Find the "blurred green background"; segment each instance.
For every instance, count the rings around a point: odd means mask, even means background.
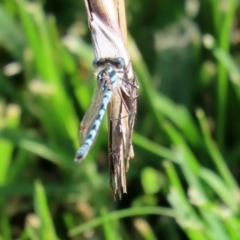
[[[94,57],[83,0],[34,1],[20,0],[0,0],[0,7],[0,210],[0,240],[21,239],[41,240],[68,239],[113,239],[180,240],[184,239],[201,240],[240,240],[240,194],[238,184],[240,177],[240,119],[240,35],[239,0],[190,0],[126,1],[129,36],[129,50],[140,85],[137,116],[134,137],[135,158],[130,162],[130,169],[127,174],[128,192],[121,201],[114,202],[109,185],[107,125],[107,118],[104,119],[97,142],[85,161],[80,164],[73,163],[73,158],[78,145],[78,126],[90,102],[95,84],[92,63]]]

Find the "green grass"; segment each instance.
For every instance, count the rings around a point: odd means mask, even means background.
[[[105,118],[95,145],[84,162],[77,164],[73,163],[73,158],[78,145],[78,126],[90,102],[94,87],[94,70],[91,63],[94,58],[83,1],[59,1],[58,6],[52,1],[2,0],[0,4],[0,50],[1,54],[0,91],[0,240],[21,239],[41,240],[54,239],[140,239],[153,240],[157,239],[228,240],[240,240],[240,210],[239,173],[240,145],[239,104],[240,100],[239,41],[234,36],[239,36],[239,2],[234,0],[228,0],[228,11],[222,11],[217,0],[202,0],[198,8],[188,8],[187,1],[162,0],[154,4],[150,1],[139,1],[135,4],[126,1],[129,28],[131,36],[129,40],[129,50],[136,74],[140,84],[136,125],[133,139],[136,158],[130,161],[130,168],[127,174],[128,186],[128,194],[123,196],[123,200],[114,202],[109,184],[107,153],[107,119]]]

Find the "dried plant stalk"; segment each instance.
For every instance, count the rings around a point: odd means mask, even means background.
[[[125,5],[124,0],[114,0],[115,9],[117,14],[118,23],[120,28],[125,45],[127,45],[127,27],[126,20]]]
[[[127,65],[123,72],[118,72],[118,78],[122,80],[120,86],[114,90],[113,96],[108,106],[109,128],[109,154],[110,176],[110,184],[113,190],[114,197],[117,193],[120,199],[122,194],[127,192],[125,172],[128,170],[128,163],[129,159],[134,157],[134,154],[132,146],[132,135],[136,110],[136,89],[137,85],[135,76],[133,72],[132,67],[125,43],[127,38],[126,31],[125,11],[122,13],[124,5],[115,0],[85,0],[88,15],[89,25],[91,31],[95,56],[98,58],[109,58],[122,57]],[[125,33],[123,38],[122,30]],[[124,17],[124,21],[120,20]]]

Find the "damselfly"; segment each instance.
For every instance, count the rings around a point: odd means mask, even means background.
[[[98,130],[105,112],[108,104],[112,96],[113,90],[117,84],[117,74],[113,67],[110,65],[102,69],[97,76],[98,86],[93,96],[92,102],[80,125],[80,132],[82,143],[81,147],[77,151],[74,161],[78,162],[83,160],[85,158],[93,144],[97,135]]]
[[[128,112],[128,116],[124,116],[128,118],[128,122],[130,130],[127,134],[128,136],[126,140],[125,138],[125,155],[126,159],[132,158],[134,154],[132,148],[131,140],[133,131],[135,117],[136,111],[136,101],[137,95],[132,94],[134,93],[133,89],[139,87],[135,74],[134,73],[130,80],[127,74],[129,70],[130,63],[127,64],[129,65],[125,65],[125,62],[123,58],[118,57],[116,58],[95,58],[93,62],[93,67],[98,68],[106,65],[110,65],[115,66],[116,70],[118,73],[122,73],[120,78],[119,76],[118,79],[121,80],[119,84],[118,94],[119,94],[125,107],[127,112]],[[110,118],[111,121],[115,120],[119,120],[117,119],[112,119]]]

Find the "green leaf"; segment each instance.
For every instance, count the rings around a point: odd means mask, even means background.
[[[34,204],[34,207],[38,217],[39,217],[40,223],[40,230],[39,235],[40,233],[40,239],[43,240],[49,239],[54,240],[58,240],[58,238],[56,234],[53,222],[51,216],[51,214],[48,207],[46,195],[43,187],[40,181],[36,181],[35,184]]]
[[[143,169],[141,173],[141,180],[144,191],[147,194],[154,194],[156,193],[161,189],[162,185],[161,177],[160,172],[156,171],[155,169],[150,167],[147,167]]]

